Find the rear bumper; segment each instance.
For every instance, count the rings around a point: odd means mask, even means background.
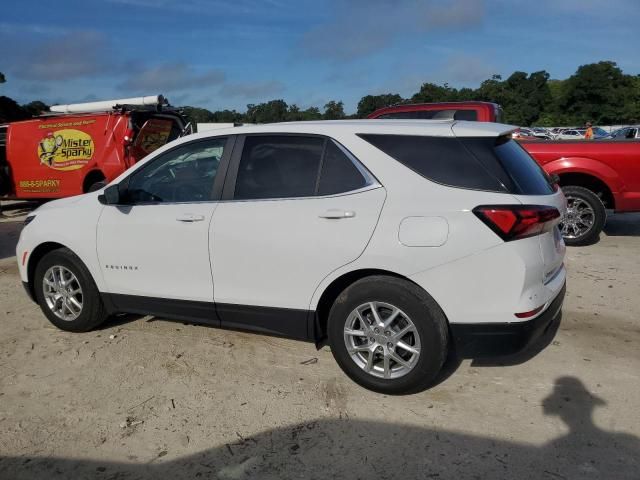
[[[524,350],[551,329],[560,319],[562,306],[566,291],[566,283],[544,312],[530,321],[507,323],[461,324],[451,324],[450,327],[456,351],[460,356],[470,358],[482,356],[505,355],[514,354]]]

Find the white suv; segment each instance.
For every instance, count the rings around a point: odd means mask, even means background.
[[[88,331],[116,312],[145,314],[273,334],[329,345],[339,365],[355,381],[372,390],[393,394],[420,390],[434,381],[450,349],[465,355],[491,342],[512,351],[522,348],[558,318],[565,288],[564,245],[556,226],[565,208],[564,196],[510,135],[514,127],[490,123],[437,121],[367,120],[288,123],[235,128],[193,135],[163,146],[100,191],[45,204],[27,218],[16,252],[24,287],[55,326],[68,331]]]

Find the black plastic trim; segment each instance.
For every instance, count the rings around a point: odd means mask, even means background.
[[[566,291],[566,283],[546,310],[539,316],[529,321],[508,323],[458,324],[450,324],[450,328],[457,355],[466,358],[472,358],[486,356],[515,354],[526,349],[540,337],[550,330],[554,323],[560,320],[562,306]]]
[[[132,295],[118,294],[110,294],[102,293],[101,295],[106,306],[110,313],[129,313],[145,315],[153,315],[166,318],[204,323],[210,324],[216,326],[220,326],[220,321],[216,313],[214,302],[207,302],[183,300],[160,298]]]
[[[101,293],[101,297],[109,314],[122,313],[130,313],[144,315],[152,315],[164,318],[201,323],[224,328],[252,331],[299,340],[314,342],[316,334],[314,326],[315,312],[307,310],[242,305],[148,297],[132,295]]]
[[[300,340],[309,341],[316,341],[310,334],[309,327],[309,322],[313,322],[314,312],[306,310],[244,305],[216,303],[216,308],[222,327],[234,329],[248,330]]]

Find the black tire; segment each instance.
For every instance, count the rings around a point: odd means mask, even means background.
[[[590,245],[598,241],[600,233],[604,227],[606,220],[606,209],[601,199],[592,191],[586,188],[578,186],[562,186],[563,192],[568,199],[572,198],[581,200],[589,205],[594,213],[593,223],[590,228],[580,235],[570,237],[564,234],[563,237],[566,245],[571,246],[581,246]]]
[[[87,188],[87,193],[93,192],[101,189],[105,187],[106,185],[106,181],[102,180],[101,181],[95,182],[89,186],[88,190]]]
[[[101,324],[108,316],[94,281],[88,270],[81,260],[70,249],[62,248],[47,253],[37,264],[33,280],[35,297],[43,312],[50,322],[60,329],[72,332],[85,332],[91,330]],[[45,299],[44,288],[44,277],[49,268],[55,266],[62,266],[74,274],[82,290],[82,308],[79,315],[74,320],[63,320],[51,311]]]
[[[358,384],[370,390],[387,394],[406,394],[421,391],[433,384],[437,377],[447,356],[449,342],[447,321],[445,315],[432,297],[419,287],[408,281],[388,276],[379,275],[364,278],[347,287],[338,297],[330,310],[328,322],[328,337],[332,353],[338,364],[347,375]],[[377,377],[367,372],[356,363],[348,352],[344,337],[344,328],[354,310],[358,307],[369,302],[383,302],[398,308],[408,316],[416,327],[421,347],[419,355],[412,369],[402,376],[394,379]]]

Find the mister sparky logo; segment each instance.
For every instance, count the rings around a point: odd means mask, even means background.
[[[86,165],[92,157],[95,149],[93,139],[87,133],[73,129],[64,129],[48,133],[38,144],[38,153],[41,163],[55,170],[69,171],[79,169]]]

